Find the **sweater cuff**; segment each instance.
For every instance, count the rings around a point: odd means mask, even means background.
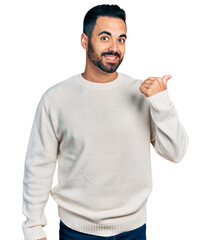
[[[46,234],[45,233],[42,228],[42,226],[29,227],[25,228],[26,227],[22,226],[23,230],[24,236],[25,237],[24,240],[39,240],[37,239],[47,238]]]
[[[153,95],[149,97],[146,97],[147,100],[150,105],[151,106],[157,111],[162,111],[167,110],[171,107],[172,101],[171,103],[169,96],[167,88],[166,90],[160,92]]]

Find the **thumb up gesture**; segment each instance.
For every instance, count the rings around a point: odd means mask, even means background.
[[[159,77],[150,77],[145,80],[138,89],[147,97],[149,97],[155,94],[165,90],[167,89],[167,84],[168,80],[173,76],[169,75],[166,75],[161,78]]]

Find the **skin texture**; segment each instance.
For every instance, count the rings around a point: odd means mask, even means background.
[[[116,71],[120,65],[124,57],[125,52],[125,48],[126,36],[120,36],[126,34],[127,30],[126,25],[122,19],[109,17],[99,17],[93,30],[91,39],[84,33],[82,33],[81,38],[81,43],[82,47],[86,50],[86,64],[84,73],[82,75],[84,78],[90,81],[103,83],[115,80],[119,74]],[[163,77],[149,77],[140,85],[139,89],[147,98],[159,92],[163,91],[167,89],[167,84],[168,80],[173,76],[170,75],[166,75]],[[106,55],[118,56],[117,62],[111,62],[106,59]],[[111,33],[111,36],[105,33],[98,35],[100,33],[104,31]],[[38,239],[39,240],[47,240],[46,238]]]

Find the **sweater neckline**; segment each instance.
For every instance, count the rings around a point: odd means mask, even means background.
[[[93,82],[85,79],[82,75],[82,73],[80,73],[77,75],[77,79],[78,79],[80,84],[83,86],[94,89],[110,89],[116,87],[120,84],[122,76],[121,73],[117,72],[118,74],[117,78],[109,82],[102,83],[98,82]]]

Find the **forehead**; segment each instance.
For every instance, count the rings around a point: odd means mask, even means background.
[[[102,31],[108,31],[112,33],[114,35],[119,36],[121,34],[126,33],[126,26],[125,22],[121,19],[119,18],[99,16],[96,22],[95,28],[94,26],[93,34],[97,34],[101,32]]]

